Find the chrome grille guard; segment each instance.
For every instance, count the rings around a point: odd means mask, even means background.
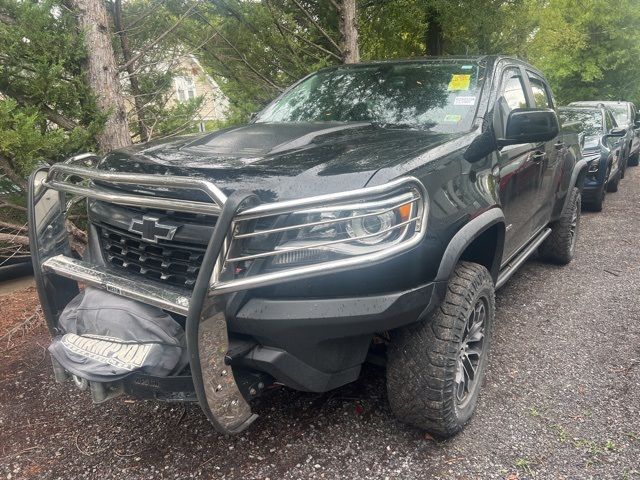
[[[31,250],[39,295],[52,334],[58,334],[57,317],[77,290],[77,283],[94,286],[186,316],[186,334],[194,386],[201,407],[216,429],[224,433],[235,433],[243,430],[256,418],[240,391],[224,358],[229,347],[225,315],[225,294],[346,270],[381,262],[417,246],[425,236],[428,211],[428,196],[423,184],[413,177],[400,178],[383,185],[339,193],[271,203],[261,203],[255,194],[237,192],[228,197],[210,181],[199,178],[107,172],[73,164],[88,159],[97,159],[95,155],[88,154],[36,171],[30,179],[29,205]],[[138,281],[130,275],[98,264],[73,258],[69,248],[64,225],[66,210],[79,197],[122,205],[213,215],[219,216],[191,297],[167,286]],[[259,252],[243,251],[243,243],[259,236],[270,239],[296,231],[345,222],[356,218],[377,215],[408,205],[409,214],[402,221],[387,228],[398,238],[375,251],[264,272],[259,268],[247,268],[243,276],[238,276],[239,265],[329,248],[369,239],[370,235],[311,242],[301,246],[277,248],[277,242],[271,242],[274,248]],[[351,216],[273,225],[260,231],[252,230],[255,220],[267,218],[306,218],[307,213],[355,211]],[[177,200],[169,195],[175,189],[198,190],[212,201]],[[154,188],[156,195],[133,194],[109,188],[102,185],[140,185]],[[75,198],[67,203],[67,194]]]

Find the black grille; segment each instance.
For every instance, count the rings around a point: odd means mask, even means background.
[[[103,251],[106,260],[114,266],[145,277],[180,287],[192,289],[194,285],[201,265],[203,261],[206,245],[172,241],[160,241],[153,243],[144,240],[137,234],[109,225],[102,224],[99,227]]]

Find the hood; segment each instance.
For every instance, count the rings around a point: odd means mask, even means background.
[[[99,163],[102,170],[165,175],[200,176],[212,181],[228,195],[238,189],[254,191],[262,200],[271,202],[329,193],[364,187],[377,170],[408,161],[433,148],[461,136],[457,134],[443,134],[411,129],[378,127],[368,123],[255,123],[240,127],[227,129],[196,137],[185,137],[159,143],[142,145],[110,153]]]

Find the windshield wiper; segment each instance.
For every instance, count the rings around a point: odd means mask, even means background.
[[[429,129],[430,127],[414,124],[404,123],[382,122],[369,122],[374,126],[379,128],[402,129],[409,129],[422,130]]]

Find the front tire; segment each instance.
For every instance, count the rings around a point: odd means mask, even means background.
[[[580,191],[576,186],[569,193],[568,204],[560,219],[551,226],[552,232],[540,246],[539,251],[542,257],[551,262],[564,265],[570,263],[574,256],[575,250],[575,245],[579,231],[581,207],[581,196]]]
[[[387,374],[387,389],[389,402],[394,415],[403,422],[416,426],[440,437],[447,438],[459,432],[471,417],[475,409],[486,366],[490,341],[490,334],[495,312],[494,283],[487,269],[479,264],[461,261],[456,267],[448,283],[445,299],[438,309],[427,320],[394,331],[388,351]]]
[[[607,186],[607,191],[613,193],[617,192],[619,187],[620,180],[622,176],[621,171],[619,170],[617,171],[615,179],[609,181],[608,185]]]
[[[628,165],[631,166],[638,166],[640,162],[640,151],[638,152],[637,152],[632,156],[629,159]]]

